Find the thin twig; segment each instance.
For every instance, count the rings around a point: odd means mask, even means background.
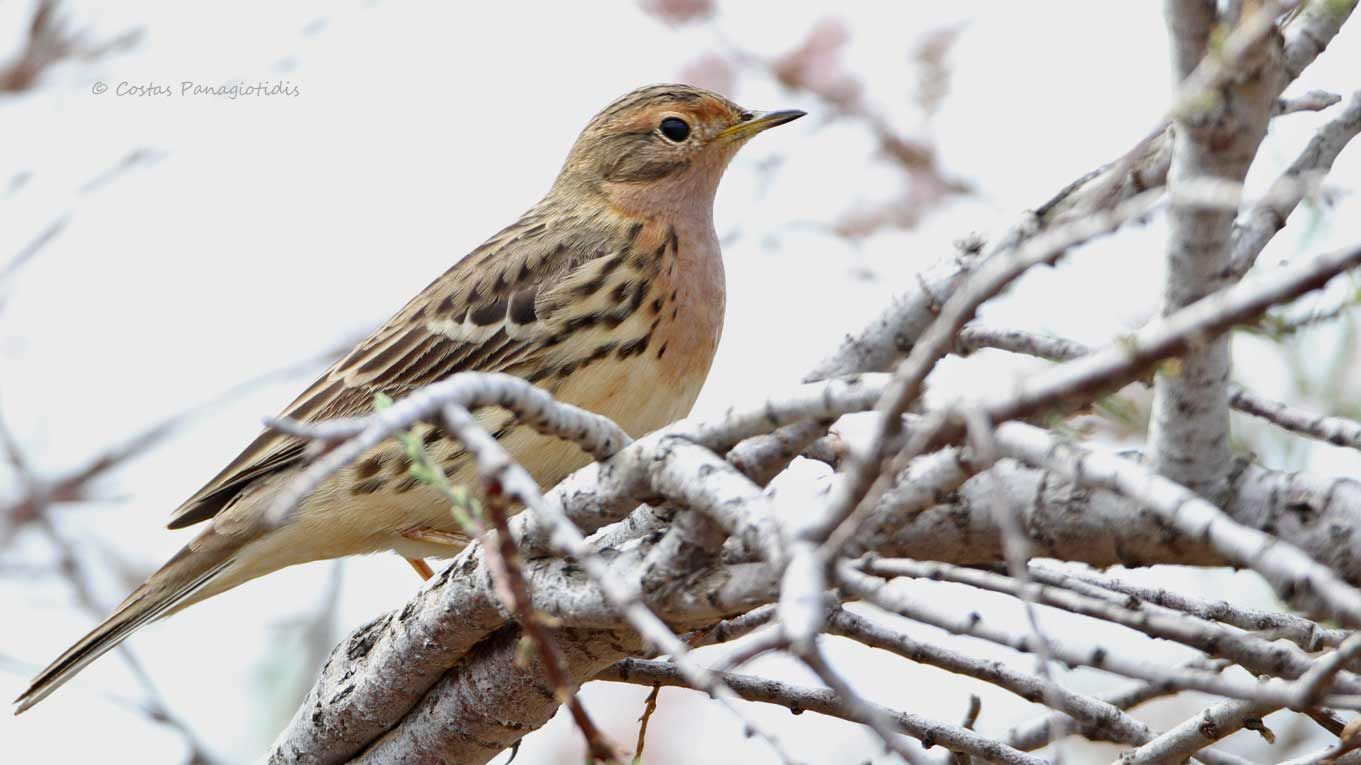
[[[941,745],[952,751],[963,751],[980,759],[1007,765],[1053,765],[1048,760],[1023,753],[961,727],[927,719],[911,713],[899,712],[877,705],[873,705],[880,714],[893,720],[903,733],[919,740],[927,747]],[[843,699],[830,690],[805,688],[782,682],[748,675],[728,673],[722,676],[723,681],[745,700],[782,705],[797,713],[808,711],[848,720],[857,720],[856,714]],[[669,662],[651,660],[627,659],[616,664],[598,676],[599,680],[647,685],[662,685],[691,688],[681,670]]]
[[[509,530],[506,494],[497,477],[491,473],[483,473],[486,515],[491,521],[494,538],[489,534],[483,536],[484,548],[497,551],[492,558],[492,571],[500,574],[503,596],[515,620],[535,647],[545,677],[560,702],[566,706],[586,742],[589,760],[611,763],[618,762],[618,754],[590,717],[563,669],[564,658],[548,631],[543,616],[534,611],[529,586],[521,572],[520,555]]]
[[[641,765],[643,756],[648,725],[653,714],[657,709],[660,690],[662,686],[659,684],[654,686],[646,698],[644,710],[639,719],[640,723],[633,760],[634,765]]]

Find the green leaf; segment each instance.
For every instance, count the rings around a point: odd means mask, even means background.
[[[409,430],[402,430],[393,435],[402,446],[411,463],[409,473],[419,481],[436,489],[450,502],[452,515],[461,528],[472,537],[481,532],[481,504],[471,494],[465,486],[451,484],[442,468],[430,458],[421,439]],[[396,402],[389,396],[379,391],[374,397],[375,411],[382,411],[392,406]]]

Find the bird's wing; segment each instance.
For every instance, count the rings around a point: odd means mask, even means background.
[[[397,399],[415,389],[462,371],[506,372],[528,376],[547,349],[561,339],[562,318],[571,303],[561,299],[562,288],[573,282],[592,279],[610,252],[601,242],[577,242],[565,238],[575,226],[556,232],[532,212],[464,258],[412,300],[403,309],[338,362],[283,411],[283,416],[308,422],[370,413],[378,392]],[[168,528],[179,529],[216,516],[255,480],[303,461],[304,441],[268,430],[173,513]]]

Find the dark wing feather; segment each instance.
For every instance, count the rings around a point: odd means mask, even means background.
[[[461,371],[499,371],[516,373],[542,353],[564,305],[555,300],[552,305],[540,298],[567,274],[593,258],[573,259],[569,253],[582,252],[544,225],[540,217],[532,212],[460,261],[312,385],[284,411],[283,416],[308,422],[370,413],[377,392],[398,399],[417,388]],[[260,435],[233,461],[173,513],[168,528],[178,529],[212,518],[231,504],[245,488],[260,478],[302,462],[305,445],[297,439],[268,430]]]

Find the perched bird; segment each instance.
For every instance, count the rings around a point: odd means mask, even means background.
[[[803,111],[751,112],[714,93],[684,85],[657,85],[634,90],[597,113],[578,138],[549,193],[525,214],[454,265],[322,376],[285,410],[284,417],[313,421],[368,413],[380,393],[395,399],[459,371],[482,371],[515,374],[552,392],[559,399],[607,416],[636,437],[686,416],[707,376],[720,337],[725,305],[724,272],[711,214],[718,182],[736,151],[753,135],[803,116]],[[305,443],[275,432],[266,432],[173,513],[172,530],[206,521],[206,528],[129,596],[110,617],[44,669],[16,701],[18,713],[30,707],[144,624],[255,578],[297,563],[393,549],[428,576],[423,556],[452,556],[468,542],[438,492],[410,474],[410,463],[399,443],[383,443],[320,486],[281,527],[262,522],[272,500],[305,465]],[[500,410],[481,410],[478,419],[543,486],[551,486],[590,460],[575,445],[539,435]],[[476,469],[468,455],[436,426],[417,431],[431,457],[455,483],[472,484]]]

